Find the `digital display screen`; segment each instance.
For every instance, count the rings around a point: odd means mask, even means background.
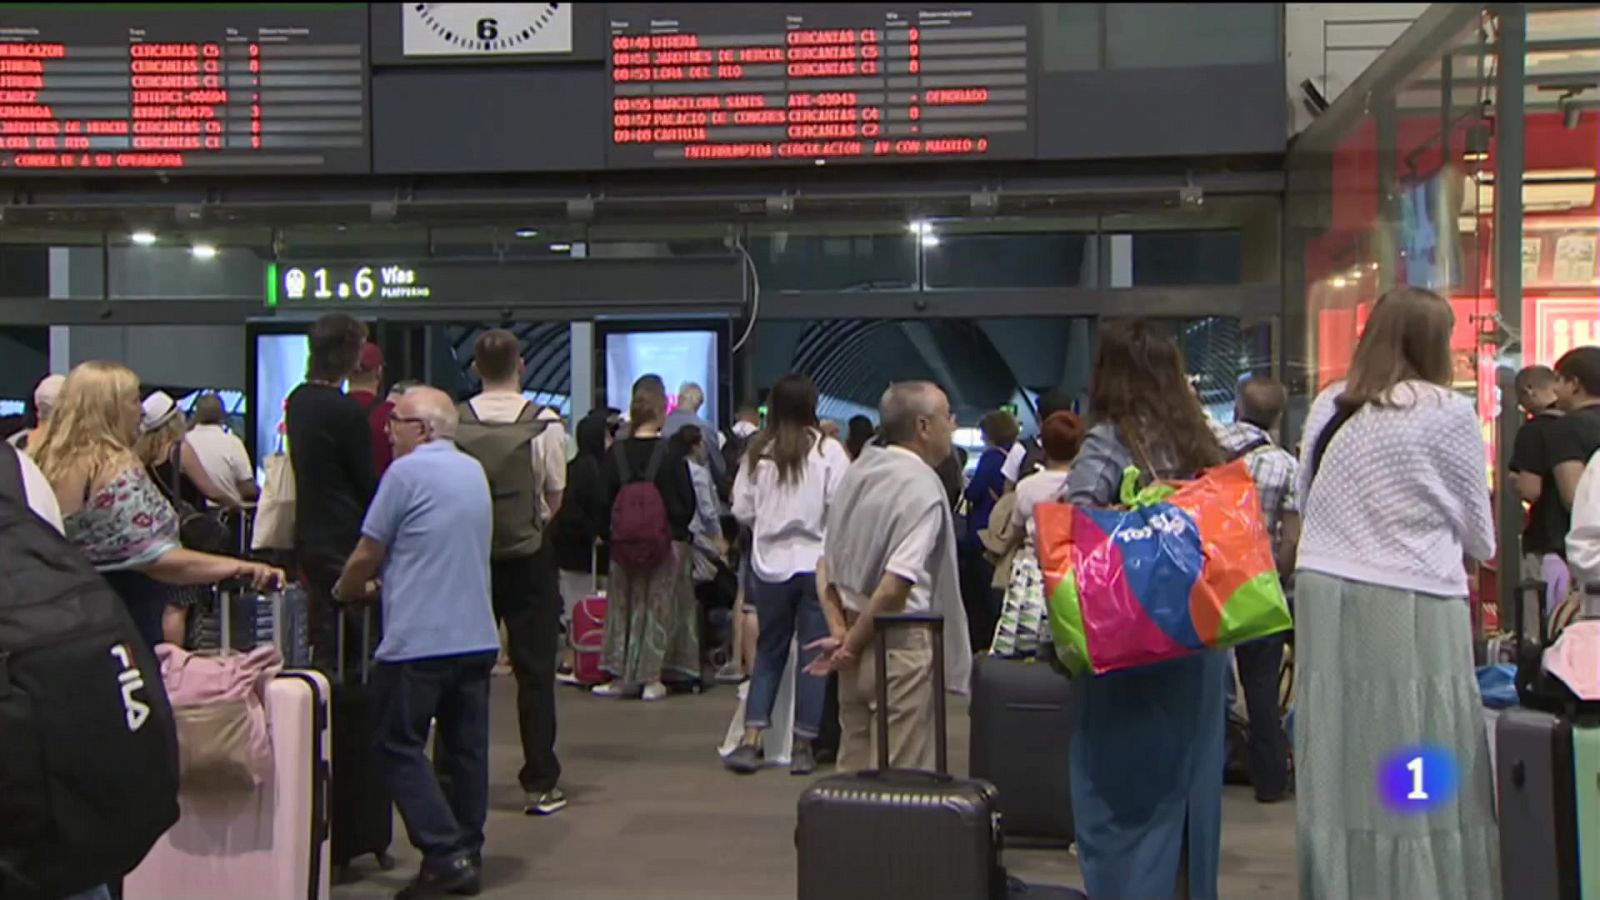
[[[361,4],[225,4],[221,5],[43,4],[7,7],[0,33],[0,174],[103,174],[123,171],[364,172],[370,169],[367,133],[366,11]]]
[[[713,423],[720,421],[717,417],[718,372],[717,333],[711,330],[668,331],[612,332],[605,335],[606,398],[609,404],[626,411],[634,382],[645,374],[655,374],[662,378],[667,390],[667,407],[669,415],[677,406],[681,387],[688,382],[701,386],[706,401],[699,411],[700,418]]]
[[[681,257],[664,268],[659,259],[577,259],[552,253],[552,257],[522,260],[440,259],[275,260],[266,264],[264,300],[268,308],[469,307],[498,310],[534,306],[592,317],[609,311],[658,310],[665,306],[687,306],[703,313],[710,307],[739,303],[743,284],[742,261],[732,256]],[[640,294],[636,289],[641,280],[648,280],[653,290]]]
[[[608,58],[612,97],[611,167],[621,168],[700,163],[712,164],[1030,157],[1034,149],[1029,83],[1029,4],[999,4],[935,8],[865,4],[701,4],[670,8],[670,16],[657,4],[611,4]]]
[[[254,418],[254,457],[258,470],[258,480],[265,481],[265,459],[285,446],[284,408],[288,395],[305,380],[309,350],[307,338],[304,334],[256,334],[256,355],[255,393],[250,402],[250,413]]]

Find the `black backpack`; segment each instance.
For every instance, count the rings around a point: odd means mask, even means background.
[[[1024,456],[1018,470],[1018,482],[1044,468],[1048,462],[1040,439],[1036,437],[1030,437],[1023,441]]]
[[[0,448],[0,900],[53,900],[117,880],[141,861],[154,842],[178,820],[178,748],[173,716],[153,653],[143,643],[119,596],[76,550],[27,506],[19,464],[10,446]]]

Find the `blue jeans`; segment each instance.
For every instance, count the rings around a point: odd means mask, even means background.
[[[753,592],[758,619],[757,656],[748,694],[745,727],[765,730],[771,726],[772,710],[788,660],[791,644],[798,633],[801,650],[796,669],[794,734],[797,739],[812,740],[819,734],[826,695],[826,679],[806,674],[802,670],[818,655],[816,650],[805,650],[804,646],[829,635],[818,597],[814,573],[803,573],[781,583],[769,583],[757,576],[750,579],[748,589]]]
[[[424,855],[424,867],[437,870],[466,855],[481,853],[487,812],[490,678],[498,651],[379,664],[372,674],[379,691],[382,712],[377,739],[395,803],[405,824],[410,842]],[[447,799],[425,750],[432,720],[438,721],[437,741],[444,752],[442,766],[452,785]]]

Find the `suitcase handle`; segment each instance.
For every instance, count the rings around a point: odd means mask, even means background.
[[[935,702],[934,713],[936,734],[935,759],[935,775],[946,780],[950,778],[948,768],[946,688],[944,645],[944,619],[942,615],[930,613],[881,614],[874,618],[877,672],[876,684],[878,737],[877,760],[879,771],[889,771],[889,716],[887,682],[887,635],[891,628],[902,626],[926,626],[932,634]]]

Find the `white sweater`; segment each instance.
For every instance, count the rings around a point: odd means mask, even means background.
[[[1571,528],[1567,537],[1568,562],[1580,584],[1600,583],[1600,453],[1596,453],[1588,463],[1577,487],[1571,512]]]
[[[1477,416],[1468,398],[1426,382],[1406,382],[1393,391],[1393,406],[1364,406],[1332,438],[1315,481],[1311,483],[1311,456],[1318,437],[1334,412],[1334,400],[1345,390],[1342,381],[1325,390],[1313,403],[1304,432],[1299,491],[1304,524],[1298,559],[1299,568],[1351,580],[1441,596],[1464,597],[1468,592],[1463,556],[1486,561],[1495,555],[1495,535],[1486,481],[1486,450]]]

